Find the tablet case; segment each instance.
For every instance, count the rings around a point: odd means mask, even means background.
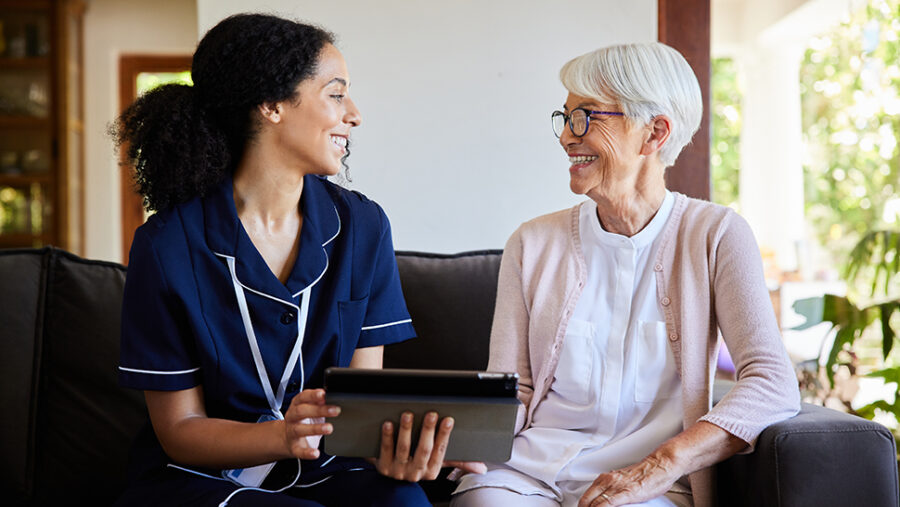
[[[411,454],[414,454],[424,415],[431,410],[437,412],[441,418],[451,415],[454,419],[454,426],[444,460],[505,462],[510,458],[516,416],[520,402],[516,399],[517,375],[513,373],[471,372],[428,370],[364,370],[344,368],[330,368],[326,373],[326,403],[341,406],[341,416],[328,419],[334,428],[333,433],[324,439],[325,452],[332,455],[366,457],[377,457],[380,449],[381,427],[384,421],[391,420],[398,427],[401,414],[406,411],[414,413],[413,438]]]

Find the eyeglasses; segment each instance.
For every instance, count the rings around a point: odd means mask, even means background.
[[[561,111],[555,111],[551,114],[552,126],[555,135],[558,139],[562,135],[565,124],[568,123],[569,128],[573,135],[577,137],[581,137],[585,135],[589,129],[590,119],[592,115],[605,115],[622,116],[625,114],[621,112],[598,111],[588,110],[584,108],[576,108],[568,115]]]

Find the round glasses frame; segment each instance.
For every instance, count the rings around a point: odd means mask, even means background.
[[[585,108],[575,108],[568,114],[562,111],[554,111],[551,115],[552,128],[554,133],[557,138],[561,136],[565,125],[568,124],[571,133],[577,137],[582,137],[588,132],[591,116],[598,115],[625,116],[623,112],[619,112],[601,111],[589,110]]]

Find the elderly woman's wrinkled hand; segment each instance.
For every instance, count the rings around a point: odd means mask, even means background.
[[[652,454],[643,460],[633,465],[598,476],[579,501],[578,507],[601,507],[625,505],[647,501],[664,495],[682,474],[678,472],[672,461]]]

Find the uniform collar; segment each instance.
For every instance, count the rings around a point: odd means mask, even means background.
[[[237,215],[233,195],[233,179],[229,176],[203,200],[206,239],[208,247],[217,255],[234,257],[237,279],[247,288],[281,299],[292,299],[301,291],[317,282],[328,267],[328,256],[325,248],[340,232],[340,219],[323,177],[308,175],[304,177],[304,185],[300,203],[303,218],[298,256],[287,282],[283,285],[267,265],[245,231]]]

